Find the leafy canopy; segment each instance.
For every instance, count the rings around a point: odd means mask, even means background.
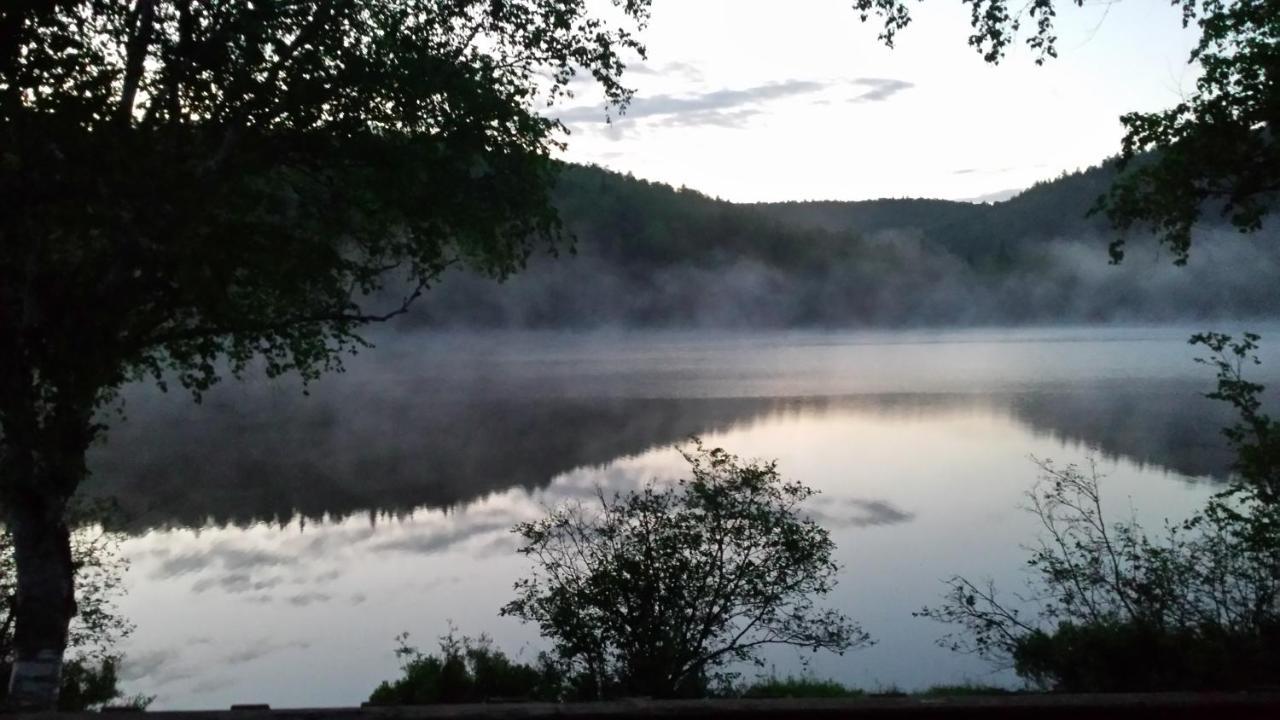
[[[141,375],[175,377],[198,393],[217,380],[220,368],[239,373],[258,357],[271,375],[293,370],[308,378],[337,366],[340,351],[359,347],[358,326],[400,312],[446,267],[458,263],[499,278],[518,269],[536,246],[556,244],[561,232],[547,195],[554,167],[548,155],[561,141],[563,127],[539,111],[567,94],[576,75],[593,77],[611,104],[625,104],[630,92],[619,83],[626,55],[644,52],[632,31],[646,21],[648,0],[498,0],[297,0],[289,2],[152,0],[18,0],[0,5],[0,223],[0,415],[10,436],[19,434],[15,406],[86,408],[101,403],[119,383]]]
[[[1173,107],[1156,113],[1132,112],[1120,117],[1125,130],[1119,161],[1121,174],[1093,210],[1106,213],[1121,235],[1110,245],[1113,261],[1123,259],[1125,233],[1136,227],[1150,227],[1173,252],[1177,265],[1187,262],[1194,228],[1206,207],[1218,209],[1241,232],[1257,231],[1280,195],[1280,153],[1275,132],[1280,119],[1280,6],[1273,0],[1169,0],[1181,14],[1183,26],[1197,25],[1201,35],[1188,60],[1202,69],[1193,94]],[[967,40],[989,63],[999,63],[1027,24],[1032,29],[1022,38],[1038,65],[1057,56],[1055,21],[1057,7],[1063,4],[1085,5],[1083,0],[1033,0],[1011,4],[1010,0],[964,0],[970,7],[973,32]],[[865,22],[873,14],[884,20],[880,39],[892,48],[896,35],[912,22],[905,0],[855,0],[854,7]]]
[[[706,449],[699,442],[684,452],[692,476],[667,486],[650,482],[641,489],[608,497],[600,494],[597,505],[571,504],[552,509],[545,518],[520,524],[514,530],[525,542],[520,552],[534,561],[533,574],[515,583],[516,597],[501,612],[537,624],[585,697],[622,694],[662,697],[702,695],[709,681],[729,663],[758,661],[758,649],[769,644],[840,652],[869,643],[868,635],[841,613],[819,608],[815,602],[833,589],[838,568],[832,557],[834,545],[825,529],[803,515],[802,505],[815,491],[779,476],[775,463],[746,463],[720,449]]]

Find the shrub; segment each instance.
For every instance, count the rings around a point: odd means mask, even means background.
[[[534,561],[533,575],[516,583],[517,597],[501,611],[539,625],[579,696],[590,698],[623,695],[665,697],[704,696],[714,681],[727,679],[722,669],[731,662],[757,661],[757,649],[769,644],[840,652],[869,643],[868,635],[841,613],[817,608],[814,600],[831,592],[837,570],[829,533],[803,514],[802,505],[815,491],[780,478],[775,463],[744,463],[720,449],[706,450],[695,440],[694,449],[683,452],[693,475],[672,485],[647,484],[642,490],[607,497],[601,492],[594,508],[579,502],[554,509],[543,519],[520,524],[515,530],[525,541],[520,551]]]
[[[420,705],[444,703],[469,703],[499,700],[534,700],[553,701],[561,699],[563,682],[559,671],[542,655],[537,665],[528,665],[511,660],[484,635],[474,639],[464,636],[458,638],[453,629],[440,640],[440,654],[425,654],[407,645],[408,633],[396,638],[400,644],[396,651],[402,662],[402,676],[394,681],[381,683],[371,694],[369,702],[376,705]]]
[[[1280,684],[1280,445],[1280,425],[1261,412],[1261,386],[1244,380],[1242,368],[1255,362],[1256,335],[1248,334],[1239,343],[1224,335],[1205,334],[1191,340],[1208,346],[1215,355],[1200,361],[1218,369],[1218,389],[1208,396],[1232,403],[1242,420],[1223,431],[1237,454],[1235,482],[1187,521],[1167,525],[1163,534],[1153,539],[1134,519],[1110,523],[1103,512],[1097,468],[1058,467],[1044,460],[1041,482],[1029,492],[1030,508],[1045,530],[1029,560],[1031,613],[1000,600],[992,583],[978,584],[961,577],[952,578],[943,604],[916,614],[958,626],[960,631],[943,639],[944,646],[978,653],[1038,685],[1071,692],[1239,689]]]

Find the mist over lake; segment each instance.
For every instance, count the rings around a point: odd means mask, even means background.
[[[139,627],[127,646],[126,687],[156,695],[159,708],[225,707],[233,702],[270,702],[273,706],[354,704],[395,671],[394,636],[407,630],[426,648],[453,623],[466,634],[491,633],[499,645],[527,659],[541,646],[535,630],[496,613],[527,566],[515,553],[511,526],[563,500],[636,487],[650,478],[675,479],[688,469],[673,446],[693,435],[746,458],[777,459],[782,474],[822,490],[806,511],[831,531],[843,571],[831,603],[861,622],[880,644],[842,656],[810,655],[809,672],[855,685],[915,688],[943,682],[1015,682],[979,660],[933,646],[944,629],[909,613],[936,599],[951,574],[996,578],[1015,590],[1024,544],[1035,536],[1034,518],[1019,510],[1021,495],[1037,478],[1031,455],[1066,462],[1098,461],[1112,512],[1135,512],[1151,526],[1187,515],[1227,479],[1230,457],[1218,432],[1230,414],[1202,396],[1213,383],[1186,340],[1194,327],[1058,328],[1003,330],[843,332],[389,332],[373,337],[379,349],[350,359],[346,374],[324,377],[303,396],[297,379],[253,380],[219,386],[198,406],[183,395],[132,385],[124,394],[127,417],[91,455],[88,493],[116,497],[127,519],[129,570],[123,610]],[[778,673],[802,673],[801,655],[783,650],[767,657]],[[1280,351],[1265,343],[1261,382],[1275,381]],[[1280,327],[1252,324],[1267,337],[1280,335]]]

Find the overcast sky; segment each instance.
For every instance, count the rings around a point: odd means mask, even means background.
[[[1165,0],[1087,1],[1082,9],[1060,1],[1058,58],[1038,68],[1020,43],[999,66],[988,65],[967,45],[969,8],[957,0],[930,0],[910,4],[915,19],[890,51],[876,41],[879,25],[859,22],[850,0],[654,0],[651,24],[643,34],[649,61],[631,66],[626,80],[639,91],[628,114],[606,126],[602,106],[585,94],[564,103],[558,112],[572,130],[565,159],[592,163],[737,201],[898,197],[982,198],[1094,164],[1119,150],[1122,112],[1167,108],[1192,91],[1196,74],[1186,61],[1197,35],[1180,27],[1180,13]]]

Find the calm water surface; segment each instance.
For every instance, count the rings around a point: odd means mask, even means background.
[[[1107,328],[925,333],[628,334],[448,333],[381,336],[378,350],[351,360],[347,374],[324,379],[304,397],[295,381],[253,381],[221,387],[200,406],[141,387],[126,392],[128,419],[91,458],[94,492],[117,496],[132,520],[124,549],[131,562],[122,609],[139,627],[127,644],[126,688],[158,696],[156,708],[219,708],[238,702],[268,702],[275,706],[355,705],[397,670],[393,638],[407,630],[425,647],[451,623],[468,635],[487,632],[508,652],[528,658],[540,647],[535,630],[496,614],[526,566],[514,552],[510,526],[564,500],[682,474],[684,464],[672,445],[691,435],[749,458],[776,458],[783,473],[823,491],[809,511],[831,530],[844,571],[832,603],[859,620],[879,644],[839,657],[807,656],[809,673],[861,686],[911,689],[944,682],[1014,683],[1012,676],[934,646],[943,629],[910,613],[938,598],[944,578],[959,572],[1017,590],[1024,543],[1034,538],[1034,523],[1018,506],[1037,473],[1030,456],[1078,462],[1095,457],[1106,474],[1104,492],[1116,515],[1133,511],[1150,523],[1185,516],[1220,484],[1228,461],[1216,431],[1230,416],[1198,395],[1213,385],[1185,338],[1197,328]],[[777,673],[802,672],[801,657],[786,650],[767,657]],[[1280,343],[1272,342],[1260,380],[1275,379]],[[1280,339],[1280,326],[1260,330]]]

